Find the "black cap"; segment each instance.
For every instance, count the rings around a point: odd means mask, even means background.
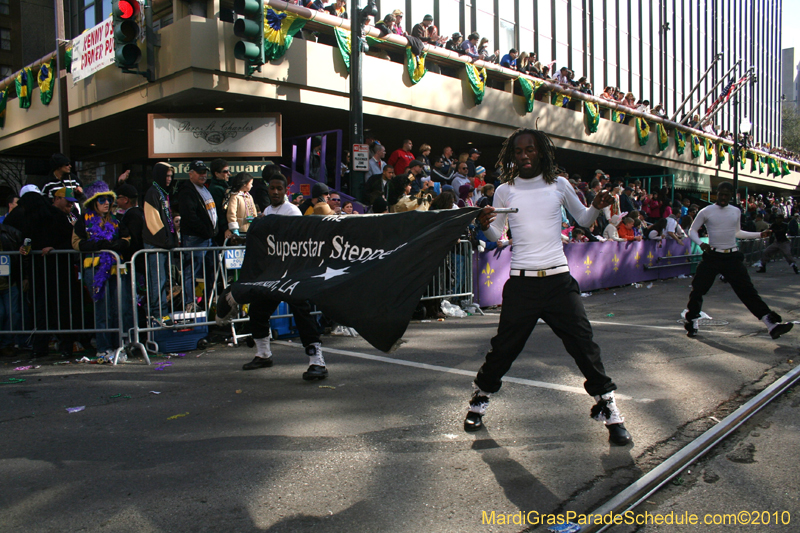
[[[201,173],[204,172],[208,172],[209,169],[205,162],[201,160],[194,160],[189,165],[189,170]]]
[[[414,159],[407,165],[407,169],[408,167],[409,169],[415,166],[424,166],[423,162],[419,160],[415,159]]]
[[[475,148],[473,148],[469,150],[469,155],[476,154],[482,154],[480,153],[482,152]]]
[[[327,185],[323,183],[318,183],[313,184],[311,195],[314,198],[318,198],[325,194],[329,194],[329,189]]]
[[[121,196],[128,198],[132,198],[133,199],[138,198],[138,192],[135,187],[129,184],[123,184],[118,187],[115,191],[118,197]]]
[[[63,166],[71,164],[70,159],[64,155],[60,153],[54,153],[51,157],[51,166],[53,170],[57,169]]]

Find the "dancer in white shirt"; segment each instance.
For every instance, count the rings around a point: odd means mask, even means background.
[[[497,188],[492,205],[484,208],[479,217],[482,230],[489,239],[498,240],[507,220],[514,239],[512,251],[511,275],[504,288],[502,309],[497,335],[490,340],[492,347],[474,382],[474,389],[464,426],[466,431],[477,431],[483,427],[483,418],[489,403],[489,396],[500,389],[503,377],[524,347],[539,318],[543,319],[559,337],[585,377],[584,389],[598,401],[591,411],[592,417],[605,423],[609,431],[609,440],[616,445],[630,444],[631,439],[615,401],[613,392],[617,387],[606,373],[581,299],[579,285],[570,274],[561,239],[561,207],[565,206],[580,226],[589,227],[603,208],[613,201],[607,190],[598,194],[589,208],[583,206],[567,179],[556,176],[555,149],[550,139],[541,130],[521,129],[512,134],[504,143],[499,162],[503,168],[503,184]],[[518,212],[509,215],[494,213],[494,208],[517,208]]]
[[[237,312],[241,304],[250,303],[249,313],[251,333],[256,347],[256,354],[252,361],[243,365],[243,370],[252,370],[271,367],[273,363],[270,341],[270,318],[280,304],[280,300],[257,298],[250,302],[246,301],[237,302],[233,297],[230,285],[218,296],[216,321],[218,325],[228,325]],[[316,321],[311,315],[311,304],[306,301],[301,303],[294,303],[289,306],[295,320],[301,341],[309,358],[309,368],[301,377],[307,381],[323,380],[329,375],[322,351],[320,338]],[[269,178],[268,188],[271,205],[264,210],[265,215],[301,216],[300,208],[286,201],[287,180],[282,174],[276,173]]]
[[[771,310],[758,294],[743,263],[744,254],[738,249],[736,239],[755,239],[769,236],[772,231],[754,232],[742,231],[740,226],[741,212],[739,208],[729,204],[733,193],[733,186],[728,182],[722,182],[717,188],[717,202],[702,209],[694,220],[690,229],[690,238],[702,248],[703,255],[692,283],[692,287],[685,317],[685,328],[689,337],[695,337],[698,333],[698,323],[704,295],[709,291],[717,275],[722,275],[748,310],[766,325],[772,338],[776,339],[793,328],[793,323],[783,323],[781,316]],[[709,243],[703,243],[699,236],[699,230],[704,224],[707,230]]]

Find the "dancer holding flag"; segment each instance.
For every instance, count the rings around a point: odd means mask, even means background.
[[[430,280],[464,231],[480,211],[476,208],[435,211],[411,211],[397,214],[352,216],[284,216],[298,213],[284,201],[286,186],[285,178],[277,175],[269,179],[270,208],[249,227],[244,259],[239,280],[221,293],[217,302],[217,322],[223,324],[228,323],[242,304],[250,303],[250,320],[258,351],[254,360],[245,365],[245,369],[271,366],[269,343],[269,317],[280,301],[288,302],[293,310],[303,344],[310,358],[310,367],[303,377],[307,380],[323,379],[327,373],[315,325],[296,310],[312,301],[325,316],[341,325],[354,328],[368,343],[385,352],[393,351],[405,331],[416,307]]]
[[[617,388],[605,371],[581,298],[578,284],[570,274],[561,239],[561,206],[565,207],[581,226],[589,227],[601,211],[613,201],[608,191],[599,192],[588,209],[583,206],[568,181],[556,175],[555,148],[548,136],[539,130],[521,129],[514,132],[504,143],[499,162],[502,167],[504,183],[497,188],[492,206],[485,207],[478,218],[482,229],[489,239],[495,240],[499,238],[507,219],[514,238],[510,276],[503,289],[503,304],[497,334],[491,341],[491,348],[473,384],[473,391],[464,425],[466,431],[479,431],[483,426],[482,419],[488,407],[490,395],[499,391],[504,376],[524,347],[539,318],[543,319],[559,337],[585,377],[584,389],[598,401],[590,413],[593,419],[604,422],[609,432],[609,441],[618,446],[633,442],[616,404],[613,390]],[[495,213],[495,208],[518,208],[515,214]]]

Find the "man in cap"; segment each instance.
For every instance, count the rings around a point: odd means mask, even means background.
[[[471,148],[468,153],[469,153],[469,157],[466,162],[468,170],[467,177],[472,178],[475,176],[476,172],[477,161],[480,157],[481,153],[477,148]]]
[[[415,25],[412,29],[411,36],[419,39],[424,43],[431,45],[437,45],[440,39],[437,27],[433,23],[433,16],[427,13],[423,18],[422,22]]]
[[[71,174],[71,162],[66,156],[60,153],[54,153],[51,158],[51,167],[52,173],[39,184],[39,188],[44,196],[52,200],[54,195],[55,190],[65,187],[72,189],[78,200],[83,200],[83,190],[80,182],[75,176]]]
[[[307,198],[300,206],[300,212],[304,215],[310,215],[315,214],[316,208],[319,204],[327,204],[328,200],[330,197],[330,191],[326,184],[317,182],[312,186],[311,197]],[[319,209],[324,209],[321,205]]]
[[[177,193],[179,210],[181,217],[181,230],[182,248],[207,248],[213,246],[213,239],[218,232],[219,226],[218,214],[214,198],[205,186],[208,176],[209,169],[203,160],[194,160],[189,165],[189,179],[181,184]],[[184,251],[184,302],[188,313],[196,310],[195,300],[195,285],[199,280],[204,282],[203,304],[207,303],[215,278],[215,269],[214,254],[205,250],[199,250],[188,253]]]

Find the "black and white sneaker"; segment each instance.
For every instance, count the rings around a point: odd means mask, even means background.
[[[790,331],[793,327],[793,323],[789,322],[783,322],[781,316],[776,313],[771,311],[771,312],[764,316],[762,320],[768,328],[770,335],[773,339],[777,339],[782,335]]]
[[[468,432],[476,432],[483,428],[482,418],[485,414],[489,404],[489,395],[475,386],[475,389],[469,402],[469,409],[464,422],[464,430]]]
[[[309,357],[309,363],[310,365],[307,371],[302,374],[302,379],[308,381],[323,380],[328,376],[328,372],[322,352],[321,347],[321,343],[317,342],[309,345],[305,348],[306,353]]]
[[[231,288],[227,287],[219,295],[216,302],[216,312],[215,321],[217,325],[222,326],[229,325],[237,313],[239,308],[238,304],[234,299],[231,293]]]

